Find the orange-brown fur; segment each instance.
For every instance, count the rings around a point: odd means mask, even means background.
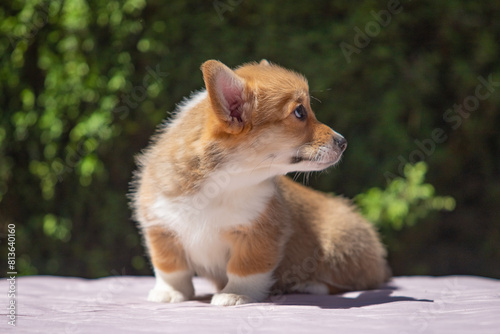
[[[270,202],[268,207],[264,214],[250,227],[244,227],[231,230],[226,233],[226,237],[230,240],[232,247],[231,257],[228,262],[227,268],[227,272],[242,276],[264,272],[273,270],[281,259],[282,255],[283,247],[282,243],[276,241],[284,237],[288,233],[287,229],[283,229],[283,224],[280,223],[282,218],[279,214],[278,205],[278,201],[275,197]]]
[[[296,183],[285,177],[281,177],[279,183],[290,209],[294,211],[291,215],[294,232],[288,241],[284,258],[276,271],[277,282],[275,288],[279,291],[285,292],[290,291],[290,285],[295,277],[305,281],[311,277],[330,286],[333,293],[351,290],[368,289],[375,288],[390,277],[390,271],[385,260],[386,251],[379,241],[374,228],[370,225],[358,214],[347,200],[326,195],[313,190]],[[317,270],[309,272],[315,265]]]
[[[181,270],[186,270],[188,266],[183,248],[176,238],[175,234],[170,231],[157,226],[155,226],[146,230],[145,236],[153,266],[165,272],[171,272]]]
[[[133,204],[135,215],[144,233],[153,267],[169,274],[187,269],[198,271],[214,281],[219,289],[225,287],[228,277],[215,270],[203,267],[188,255],[194,255],[188,233],[182,232],[187,227],[182,225],[197,223],[178,221],[180,216],[169,212],[188,202],[187,210],[179,211],[182,217],[204,219],[203,210],[210,212],[218,207],[230,206],[242,196],[248,196],[243,188],[229,188],[235,183],[261,175],[269,168],[269,176],[257,178],[248,191],[268,195],[265,206],[259,204],[260,198],[249,197],[249,204],[262,208],[251,221],[247,221],[251,213],[237,214],[239,204],[235,204],[231,220],[222,227],[214,229],[213,239],[227,244],[226,273],[242,277],[267,272],[273,272],[274,282],[269,292],[279,293],[295,291],[300,284],[312,282],[326,286],[331,293],[350,290],[375,288],[390,278],[390,272],[385,259],[386,253],[373,226],[362,218],[347,200],[322,194],[292,181],[287,177],[278,175],[293,170],[295,165],[320,170],[337,162],[344,147],[340,151],[332,142],[341,137],[330,128],[317,120],[311,108],[307,82],[303,76],[266,62],[244,65],[233,72],[218,61],[208,61],[201,66],[207,89],[207,97],[191,105],[158,135],[151,146],[139,160],[142,167],[138,173]],[[217,186],[222,189],[207,201],[201,195],[221,170],[231,185]],[[305,108],[307,115],[306,119],[299,119],[294,113],[299,105]],[[283,156],[297,154],[288,162]],[[238,168],[230,168],[234,159]],[[210,203],[197,206],[197,202]]]

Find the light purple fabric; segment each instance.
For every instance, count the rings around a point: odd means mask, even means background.
[[[194,281],[198,300],[175,304],[154,303],[146,301],[147,292],[154,284],[153,277],[140,277],[120,276],[89,280],[85,279],[44,276],[17,277],[17,319],[15,329],[7,324],[7,284],[4,278],[0,285],[1,316],[0,333],[210,333],[218,334],[257,333],[441,333],[500,333],[500,280],[469,276],[431,277],[418,276],[410,277],[398,277],[379,290],[349,293],[331,296],[297,295],[285,295],[274,301],[230,307],[218,307],[209,304],[210,295],[214,290],[210,283],[197,277]]]

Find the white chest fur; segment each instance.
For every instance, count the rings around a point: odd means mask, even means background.
[[[237,181],[241,176],[230,175],[228,180],[222,173],[215,173],[205,184],[198,193],[192,196],[169,198],[159,195],[151,209],[151,213],[159,219],[167,227],[177,233],[185,250],[188,261],[194,269],[200,272],[219,273],[224,272],[230,255],[230,245],[222,236],[223,232],[239,226],[251,224],[262,214],[275,190],[274,182],[269,180],[250,186],[239,187]]]

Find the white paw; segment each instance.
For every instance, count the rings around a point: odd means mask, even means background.
[[[178,291],[172,290],[168,290],[152,289],[149,293],[147,300],[153,302],[176,303],[185,301],[189,299],[185,295]]]
[[[213,296],[211,302],[212,305],[225,306],[231,306],[245,304],[254,302],[254,300],[248,296],[229,293],[218,293]]]

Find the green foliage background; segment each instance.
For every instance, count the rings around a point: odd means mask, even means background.
[[[500,3],[493,1],[401,1],[402,11],[391,16],[389,24],[371,37],[368,44],[346,58],[339,45],[343,42],[355,46],[356,27],[364,31],[368,22],[376,22],[372,13],[387,9],[388,1],[204,1],[85,0],[25,1],[13,0],[0,6],[0,214],[2,259],[6,259],[6,224],[15,223],[17,231],[17,263],[20,274],[49,274],[97,277],[118,273],[151,274],[135,225],[130,218],[126,195],[134,164],[134,155],[144,148],[155,128],[183,97],[203,86],[199,65],[207,59],[218,59],[231,66],[264,58],[307,75],[318,118],[346,136],[350,145],[340,166],[311,180],[312,187],[352,197],[362,193],[357,199],[368,216],[376,214],[386,243],[390,246],[390,258],[395,274],[473,274],[500,278],[500,142],[500,86],[466,118],[455,118],[457,123],[443,120],[446,111],[475,93],[479,75],[500,82]],[[406,180],[393,178],[404,175],[402,160],[409,161],[419,147],[415,142],[432,138],[433,129],[443,129],[447,139],[423,157],[428,166],[427,185],[422,184],[426,166],[422,163]],[[426,215],[430,209],[454,207],[448,198],[434,197],[434,193],[452,196],[456,201],[455,211]],[[408,197],[408,189],[418,189],[423,198]],[[155,80],[143,81],[155,71]],[[402,204],[393,198],[406,198]]]

